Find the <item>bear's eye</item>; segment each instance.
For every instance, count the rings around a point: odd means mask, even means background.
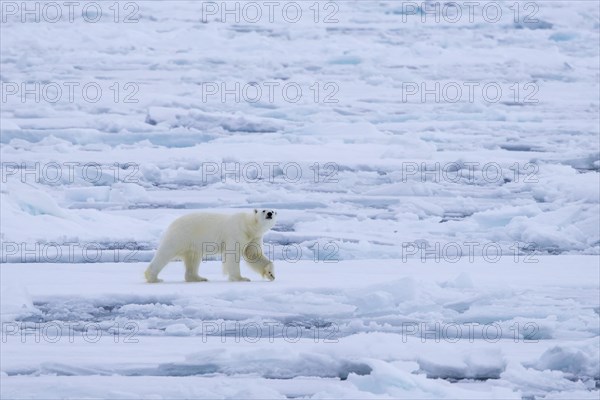
[[[267,211],[265,210],[261,211],[264,213]]]

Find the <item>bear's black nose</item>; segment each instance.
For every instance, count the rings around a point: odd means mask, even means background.
[[[272,212],[267,212],[267,219],[271,219],[272,217]]]

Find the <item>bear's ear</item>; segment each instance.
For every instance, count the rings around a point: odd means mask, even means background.
[[[258,211],[257,209],[254,209],[254,212],[255,214],[259,212]]]

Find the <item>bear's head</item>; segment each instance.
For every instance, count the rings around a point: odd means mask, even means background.
[[[270,229],[275,225],[277,213],[276,211],[267,209],[261,210],[254,209],[255,218],[258,223],[261,227],[261,231],[265,232]]]

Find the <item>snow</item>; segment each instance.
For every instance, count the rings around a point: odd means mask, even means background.
[[[137,383],[137,377],[214,377],[200,392],[192,392],[184,379],[179,390],[161,390],[147,385],[139,392],[179,398],[195,393],[199,398],[227,395],[219,385],[241,385],[240,380],[254,375],[254,382],[247,385],[248,396],[263,396],[254,392],[254,383],[269,390],[267,397],[299,395],[319,397],[342,396],[356,397],[477,398],[493,396],[507,398],[594,389],[598,376],[598,266],[594,256],[545,256],[536,264],[515,263],[511,256],[493,264],[482,262],[428,263],[372,260],[343,261],[325,266],[307,260],[293,264],[279,263],[275,282],[228,283],[214,260],[202,267],[209,283],[182,284],[182,263],[164,270],[165,284],[147,285],[140,280],[146,263],[41,264],[5,264],[2,269],[3,294],[7,283],[22,282],[29,292],[2,299],[3,334],[3,395],[33,398],[48,391],[47,376],[56,376],[60,383],[69,377],[67,398],[89,391],[99,397],[112,397],[125,376]],[[36,341],[34,332],[46,326],[46,335]],[[576,275],[564,265],[577,265]],[[15,315],[18,304],[28,305]]]
[[[117,2],[119,14],[101,2],[102,18],[93,24],[77,4],[73,20],[62,2],[62,17],[49,23],[50,14],[22,16],[20,3],[3,2],[0,49],[2,108],[0,112],[0,278],[2,337],[0,372],[2,398],[522,398],[598,398],[600,346],[600,188],[599,105],[600,9],[595,1],[481,2],[470,19],[467,3],[437,5],[445,10],[435,21],[435,2],[355,1],[300,3],[303,17],[294,23],[281,14],[282,2],[269,21],[267,6],[260,2],[237,2],[238,7],[262,7],[260,22],[221,14],[222,2]],[[230,212],[268,207],[278,210],[279,221],[265,237],[266,256],[275,261],[277,280],[268,283],[246,270],[251,283],[226,283],[216,259],[200,266],[207,283],[184,284],[182,262],[174,261],[163,271],[165,283],[146,285],[142,275],[167,225],[180,215],[199,210]],[[489,22],[497,6],[503,11],[498,21]]]
[[[569,374],[574,378],[578,376],[597,376],[600,372],[599,368],[600,360],[594,356],[598,351],[599,343],[596,341],[587,341],[579,346],[556,346],[544,352],[540,358],[535,364],[535,368],[539,370],[555,370],[562,371]]]

